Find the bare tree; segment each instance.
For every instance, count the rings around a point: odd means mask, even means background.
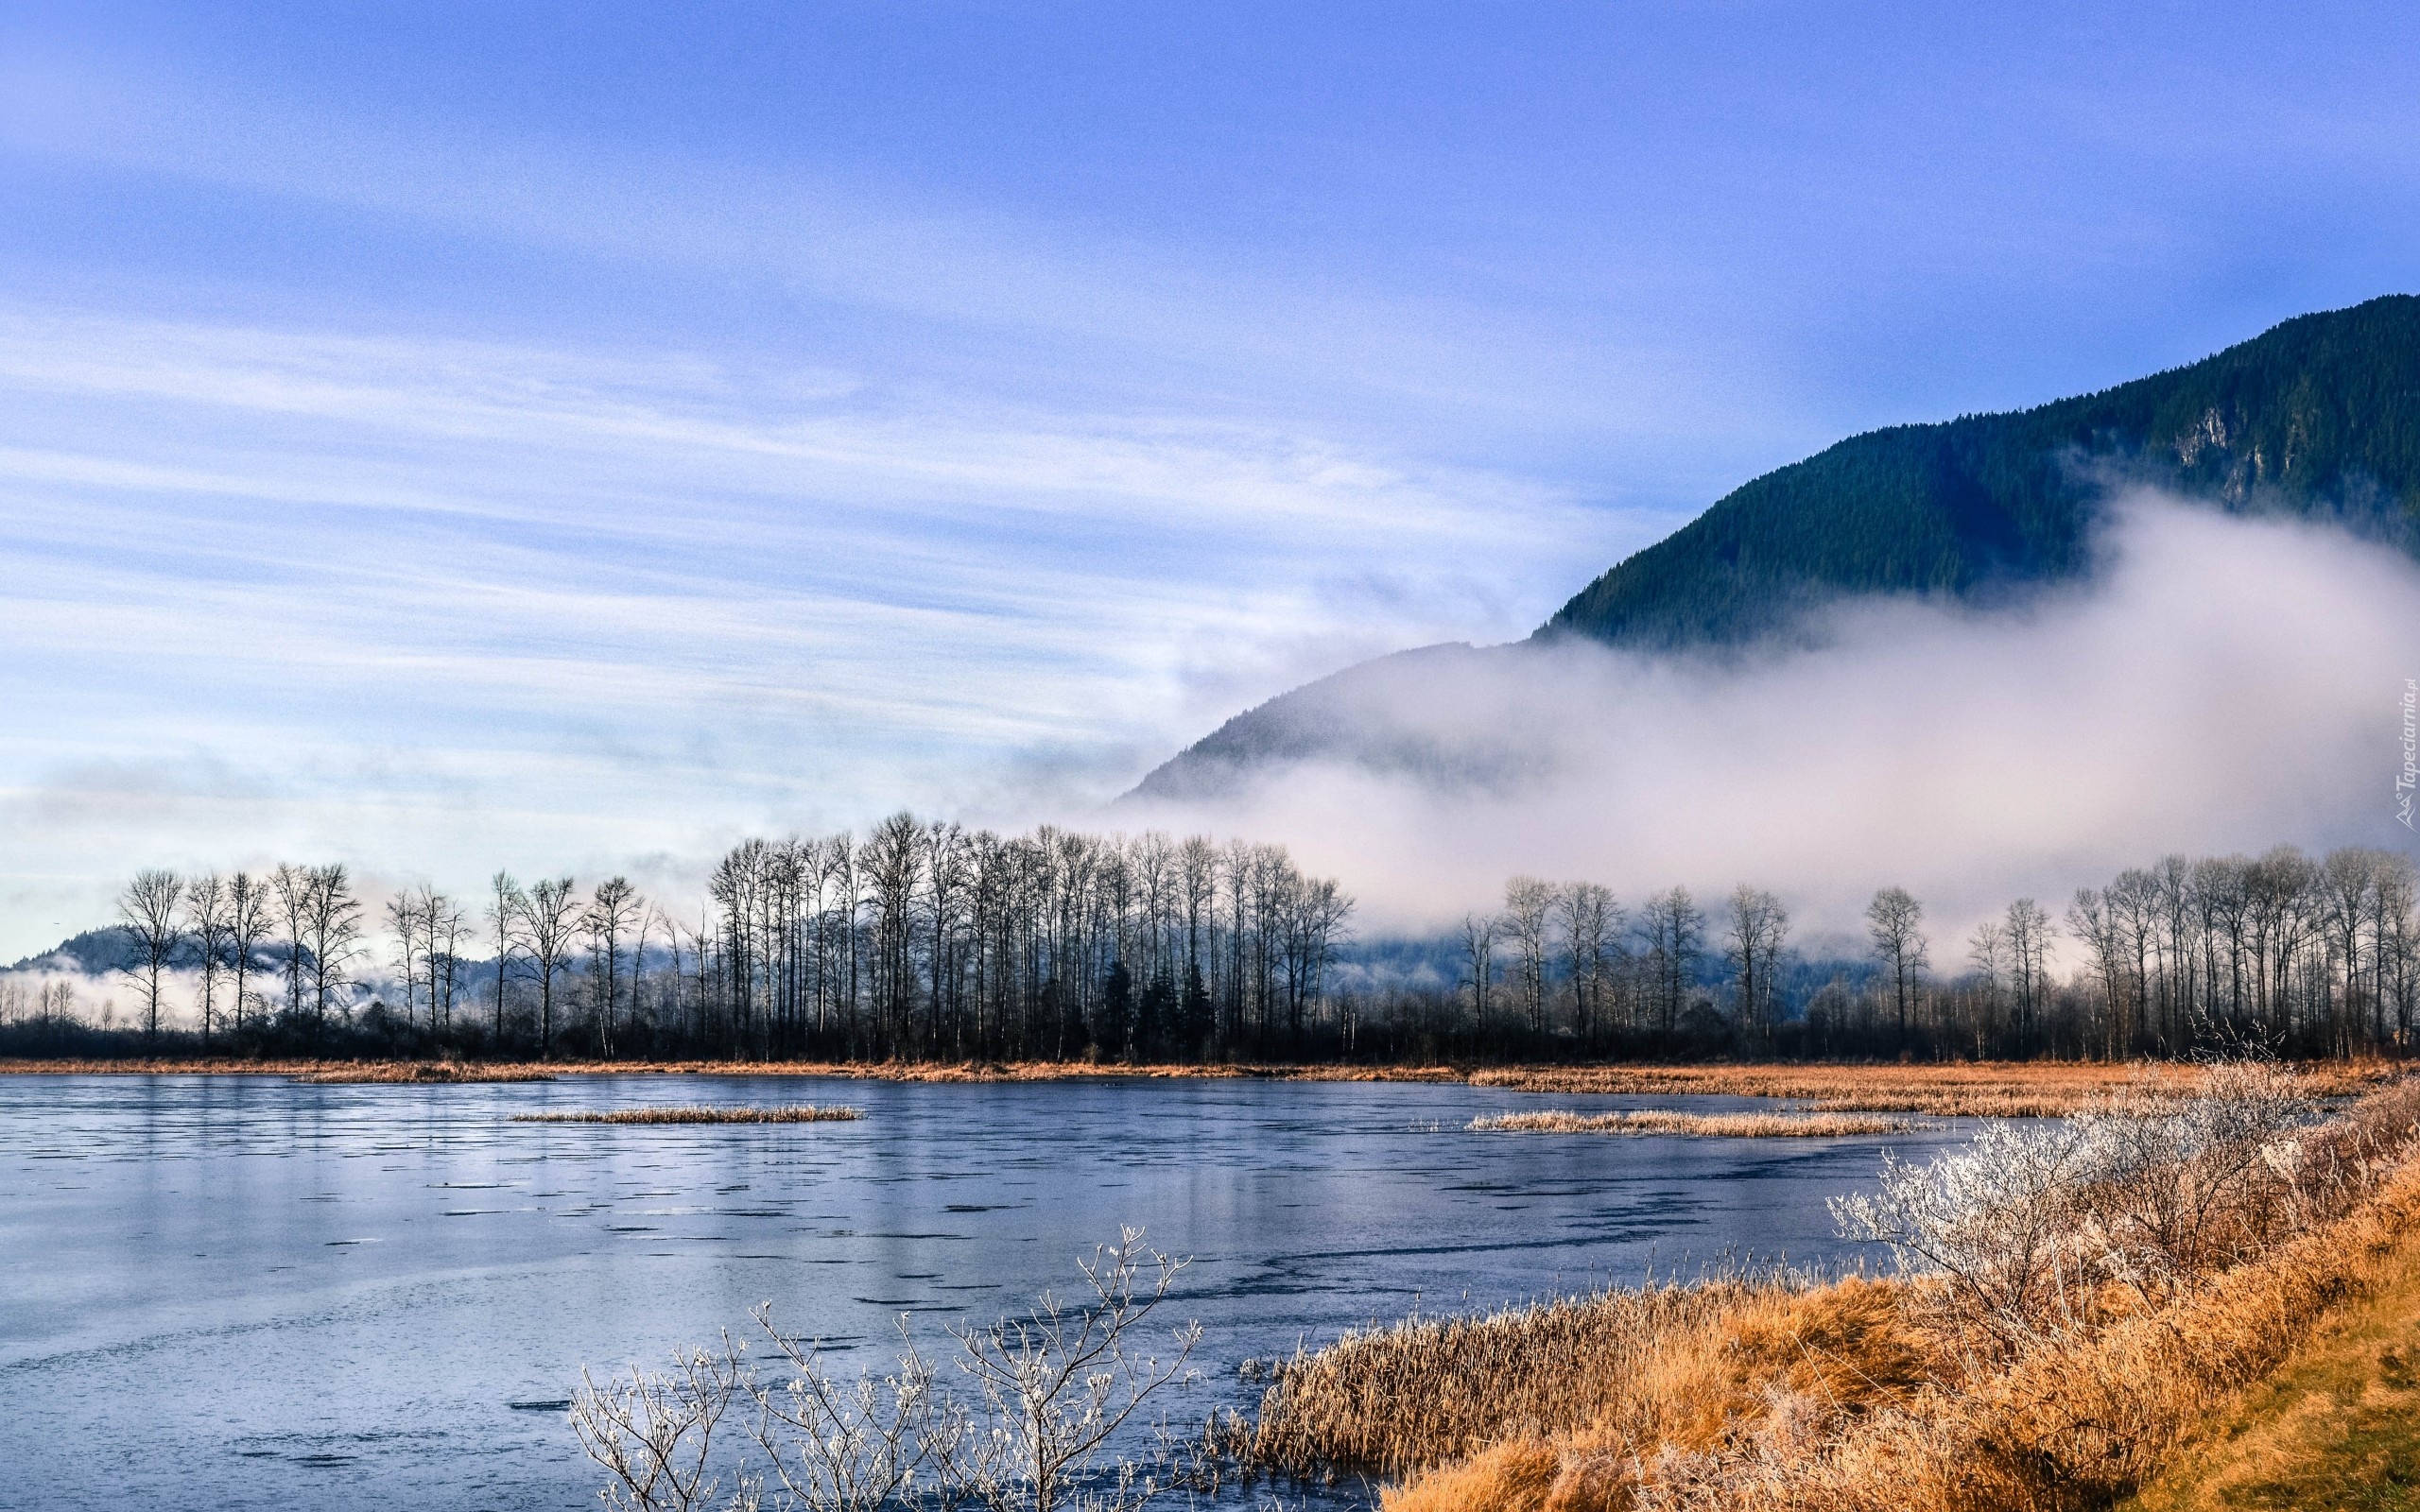
[[[513,954],[523,941],[523,927],[529,901],[509,871],[498,870],[490,881],[491,898],[487,917],[495,945],[495,979],[492,1040],[499,1051],[504,1043],[508,986]]]
[[[644,907],[632,885],[624,877],[614,876],[597,885],[579,919],[579,926],[590,940],[592,995],[596,1009],[598,1048],[608,1059],[613,1057],[623,936],[631,931]]]
[[[1567,976],[1571,986],[1575,1029],[1584,1049],[1600,1029],[1609,954],[1619,921],[1619,911],[1609,889],[1594,883],[1579,882],[1561,889],[1559,900]]]
[[[1476,1030],[1483,1042],[1487,1029],[1489,1000],[1495,973],[1493,956],[1500,923],[1494,916],[1466,914],[1461,928],[1461,937]]]
[[[227,942],[230,953],[233,992],[233,1019],[240,1031],[247,1010],[248,998],[246,985],[256,953],[268,935],[270,898],[263,882],[239,869],[230,878],[227,888]]]
[[[216,996],[219,980],[226,974],[230,929],[230,908],[227,884],[215,872],[196,877],[188,887],[187,913],[190,933],[198,952],[200,979],[199,1010],[202,1045],[205,1050],[210,1047],[216,1023]]]
[[[1677,886],[1651,897],[1642,909],[1641,923],[1655,978],[1660,1026],[1668,1034],[1676,1028],[1695,976],[1695,968],[1703,947],[1704,918],[1686,887]]]
[[[423,914],[420,899],[407,890],[389,897],[385,911],[389,930],[397,938],[404,987],[404,1015],[407,1024],[412,1022],[419,979],[418,966],[424,950]]]
[[[2094,888],[2079,888],[2066,915],[2070,934],[2088,949],[2091,971],[2100,984],[2103,1000],[2103,1054],[2113,1058],[2122,1056],[2128,1046],[2123,1028],[2131,988],[2125,969],[2125,933],[2119,917],[2108,906],[2105,894]]]
[[[1774,894],[1742,884],[1731,894],[1727,936],[1728,954],[1735,976],[1740,1026],[1754,1040],[1769,1041],[1772,1036],[1774,1000],[1773,969],[1788,937],[1789,915]]]
[[[1996,1031],[1996,1017],[2007,973],[2008,960],[2005,933],[1998,921],[1986,919],[1976,927],[1969,938],[1968,960],[1977,976],[1981,995],[1979,1021],[1976,1026],[1978,1055],[1984,1054]]]
[[[2048,986],[2048,954],[2053,933],[2048,917],[2031,898],[2022,898],[2013,902],[2007,913],[2004,925],[2010,954],[2019,1038],[2023,1050],[2030,1053],[2044,994]]]
[[[428,893],[424,895],[424,919],[427,928],[428,968],[430,974],[431,1007],[434,1025],[441,1030],[451,1028],[451,1014],[457,996],[461,943],[470,923],[459,902],[441,894]]]
[[[360,953],[362,906],[352,891],[349,874],[342,863],[305,869],[303,927],[309,953],[314,1032],[323,1029],[332,1001],[350,984],[349,967]]]
[[[1897,1039],[1906,1042],[1922,971],[1928,963],[1928,940],[1920,928],[1923,913],[1922,904],[1902,887],[1893,886],[1877,890],[1866,911],[1869,934],[1876,956],[1889,973],[1893,988]]]
[[[532,884],[520,916],[526,927],[526,943],[540,984],[540,1058],[550,1057],[556,982],[570,962],[580,907],[571,878],[566,877]]]
[[[1514,964],[1524,1022],[1533,1039],[1546,1032],[1547,974],[1549,942],[1548,932],[1555,890],[1539,878],[1521,876],[1512,878],[1506,885],[1502,930],[1516,953]]]
[[[144,1029],[147,1041],[157,1044],[164,978],[184,936],[178,911],[185,889],[182,882],[174,871],[152,869],[138,872],[117,900],[119,917],[134,947],[133,960],[121,970],[141,994]]]
[[[286,950],[283,971],[285,981],[285,1015],[289,1021],[301,1019],[302,1005],[304,939],[312,882],[310,868],[280,863],[269,877],[269,884],[283,925]]]

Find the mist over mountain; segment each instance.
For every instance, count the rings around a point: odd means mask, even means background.
[[[1303,764],[1335,764],[1460,788],[1499,789],[1539,770],[1541,729],[1564,716],[1550,692],[1503,701],[1481,722],[1403,713],[1495,677],[1531,684],[1543,650],[1578,642],[1661,661],[1730,663],[1812,645],[1838,631],[1840,608],[1864,601],[1910,600],[1951,610],[2023,610],[2061,585],[2083,585],[2103,559],[2116,500],[2148,493],[2232,516],[2320,523],[2408,556],[2420,555],[2420,297],[2397,295],[2293,319],[2195,364],[2031,409],[1870,431],[1742,485],[1676,533],[1623,560],[1581,591],[1527,642],[1487,649],[1447,644],[1397,653],[1324,678],[1241,713],[1145,777],[1129,799],[1186,804],[1233,799],[1276,771]],[[2231,593],[2252,583],[2210,584]]]

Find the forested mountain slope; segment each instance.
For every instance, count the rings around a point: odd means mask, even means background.
[[[2202,361],[2095,393],[2020,411],[1871,431],[1744,484],[1670,537],[1625,559],[1577,594],[1531,639],[1548,643],[1574,636],[1649,652],[1729,648],[1789,632],[1809,610],[1850,595],[1912,594],[1989,602],[2086,569],[2096,516],[2126,483],[2148,483],[2226,510],[2324,518],[2420,555],[2420,296],[2388,296],[2344,310],[2301,317]],[[1519,647],[1437,646],[1366,662],[1277,697],[1235,718],[1144,779],[1135,797],[1208,798],[1264,767],[1322,756],[1345,756],[1365,766],[1429,769],[1438,758],[1365,716],[1436,676],[1483,660],[1518,660]]]
[[[1745,484],[1672,536],[1619,563],[1572,598],[1539,633],[1579,633],[1614,644],[1656,648],[1733,643],[1771,632],[1811,605],[1841,594],[1885,593],[1973,594],[2080,571],[2095,509],[2114,480],[2146,481],[2231,508],[2327,515],[2411,548],[2420,541],[2420,298],[2392,295],[2349,309],[2299,318],[2193,365],[2029,410],[1872,431]]]

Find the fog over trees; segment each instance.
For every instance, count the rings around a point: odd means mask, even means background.
[[[90,979],[25,970],[0,976],[0,1047],[13,1053],[455,1054],[602,1059],[679,1057],[932,1061],[1083,1058],[1101,1062],[1499,1060],[1691,1055],[1966,1057],[2181,1056],[2219,1048],[2300,1055],[2401,1054],[2411,1042],[2420,988],[2420,928],[2411,858],[2380,850],[2157,860],[2054,905],[2023,897],[1952,940],[1906,888],[1880,886],[1864,912],[1862,938],[1796,942],[1785,900],[1744,882],[1710,908],[1679,885],[1626,902],[1596,883],[1512,878],[1502,902],[1433,939],[1357,939],[1353,901],[1334,881],[1305,875],[1281,846],[1157,834],[1105,836],[1048,828],[1009,837],[901,813],[867,833],[744,841],[718,860],[700,899],[649,899],[626,878],[493,878],[475,901],[417,885],[384,902],[379,937],[344,866],[280,866],[265,875],[140,872],[121,894],[109,963],[133,1011],[89,1003]]]

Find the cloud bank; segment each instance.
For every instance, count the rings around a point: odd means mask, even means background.
[[[1812,930],[1846,930],[1875,887],[1901,884],[1928,900],[1942,923],[1971,919],[2025,893],[2057,905],[2075,887],[2168,851],[2258,850],[2279,843],[2410,845],[2393,804],[2403,679],[2420,672],[2420,568],[2399,555],[2322,527],[2242,519],[2140,494],[2115,508],[2092,578],[1989,613],[1906,600],[1844,604],[1830,614],[1817,644],[1728,665],[1642,658],[1590,644],[1528,645],[1398,662],[1351,684],[1336,707],[1374,762],[1328,757],[1287,764],[1217,800],[1133,803],[1132,818],[1285,838],[1310,868],[1342,876],[1362,900],[1365,929],[1428,929],[1492,901],[1508,873],[1594,878],[1630,895],[1681,882],[1707,894],[1747,880],[1780,890]]]

